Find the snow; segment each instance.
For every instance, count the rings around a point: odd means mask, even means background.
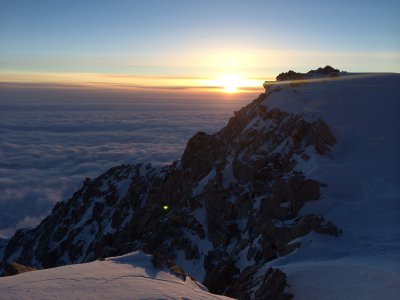
[[[129,176],[127,179],[123,180],[122,181],[118,183],[116,190],[118,191],[118,199],[121,199],[126,196],[130,186],[132,176]]]
[[[141,252],[134,252],[120,257],[109,258],[104,261],[97,261],[84,264],[72,265],[20,274],[15,276],[0,278],[0,298],[5,300],[14,299],[139,299],[231,299],[227,297],[212,294],[206,291],[205,287],[189,278],[185,281],[166,271],[155,269],[151,262],[151,257]]]
[[[232,164],[233,160],[233,155],[231,154],[226,158],[227,162],[223,171],[222,170],[223,182],[223,186],[224,188],[228,188],[230,183],[234,182],[235,181],[235,177],[233,172],[233,168]]]
[[[269,119],[265,120],[264,121],[261,117],[257,116],[249,122],[246,126],[243,131],[244,132],[251,130],[259,130],[266,129],[270,128],[275,125],[273,121]]]
[[[239,268],[241,272],[247,267],[252,265],[255,263],[254,258],[248,259],[247,256],[249,249],[250,246],[247,246],[247,247],[240,251],[240,252],[237,257],[237,259],[235,263],[235,266]]]
[[[308,159],[306,160],[301,157],[301,155],[295,154],[293,157],[294,160],[296,160],[296,166],[295,166],[293,171],[301,171],[304,175],[305,177],[309,177],[314,174],[315,174],[315,171],[319,164],[323,161],[327,161],[327,159],[318,155],[317,154],[314,147],[312,146],[307,146],[309,147],[305,148],[303,154],[307,155]]]
[[[216,171],[215,166],[207,175],[198,182],[197,186],[193,191],[193,196],[196,196],[202,193],[205,187],[209,182],[210,180],[214,179],[216,175]]]
[[[294,88],[289,85],[282,85],[282,90],[267,97],[263,102],[269,109],[276,108],[293,113],[301,113],[309,117],[320,117],[329,125],[338,142],[333,148],[330,156],[316,157],[309,148],[306,153],[312,156],[309,161],[298,159],[297,170],[302,170],[307,176],[328,184],[320,190],[322,195],[320,200],[307,203],[299,214],[320,214],[343,230],[343,235],[337,238],[311,234],[299,239],[303,246],[292,254],[269,263],[266,267],[272,266],[281,268],[288,276],[288,282],[297,299],[396,299],[400,299],[400,175],[399,171],[400,129],[400,74],[371,74],[350,76],[334,79],[315,80]]]
[[[400,281],[396,275],[396,273],[386,269],[382,269],[378,266],[369,266],[369,261],[357,261],[353,260],[349,261],[334,260],[315,264],[310,263],[296,264],[287,269],[283,269],[287,275],[288,281],[295,283],[287,290],[296,295],[295,299],[311,299],[310,294],[315,299],[356,299],[371,300],[380,299],[391,300],[399,299]],[[332,289],[332,285],[336,285],[336,289]]]
[[[186,259],[184,251],[180,250],[177,254],[175,261],[177,265],[187,272],[197,280],[201,282],[205,280],[206,273],[204,268],[202,259],[195,260],[190,260]],[[185,236],[191,240],[194,245],[196,245],[199,251],[200,257],[204,257],[209,251],[213,249],[211,241],[206,237],[204,239],[200,238],[197,234],[194,234],[188,230],[185,230]],[[193,217],[201,224],[206,224],[207,220],[206,216],[206,212],[204,208],[196,208],[192,213]]]
[[[203,266],[203,261],[200,259],[194,259],[192,260],[186,259],[184,250],[179,250],[175,259],[176,264],[184,270],[190,270],[190,275],[198,281],[202,283],[205,279],[206,273]],[[200,243],[195,244],[198,245],[201,250],[200,251],[205,252],[206,255],[209,249],[211,249],[211,246],[207,244],[209,244],[208,240],[204,239],[203,240],[199,239]],[[201,245],[201,241],[203,241],[204,248],[202,245]]]

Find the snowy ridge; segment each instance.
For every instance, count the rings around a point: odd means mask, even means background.
[[[306,174],[327,184],[318,203],[306,204],[301,212],[306,213],[311,211],[323,215],[340,226],[343,232],[340,242],[334,242],[317,235],[311,235],[299,239],[304,245],[297,252],[287,257],[271,262],[269,266],[280,267],[288,276],[288,280],[297,299],[310,299],[310,294],[316,299],[379,299],[384,295],[385,299],[398,299],[400,294],[400,177],[398,172],[399,160],[400,122],[398,115],[400,108],[400,76],[396,74],[375,74],[353,75],[350,74],[332,81],[316,81],[311,83],[305,82],[301,88],[294,88],[289,85],[281,85],[281,92],[274,97],[264,101],[264,105],[291,112],[318,115],[328,122],[338,142],[331,153],[332,159],[319,158]],[[297,89],[296,97],[287,95]]]
[[[367,274],[368,293],[375,297],[386,287],[390,295],[397,296],[400,228],[398,157],[398,122],[400,76],[395,74],[370,74],[366,76],[332,73],[314,72],[304,80],[276,82],[251,103],[237,112],[223,129],[212,135],[200,132],[190,139],[180,161],[172,165],[156,168],[150,165],[119,166],[92,180],[86,180],[82,188],[70,199],[57,205],[50,216],[35,229],[18,231],[6,244],[2,262],[14,261],[41,268],[91,261],[100,258],[125,254],[137,250],[174,259],[178,266],[204,284],[211,292],[243,299],[290,299],[293,293],[298,299],[338,299],[336,282],[353,282],[355,286],[361,286],[364,278],[353,274]],[[345,289],[339,298],[364,298],[364,291]],[[313,267],[320,281],[313,294],[314,275],[307,276],[307,266]],[[385,275],[373,276],[376,269],[383,270]],[[356,271],[346,279],[346,270]],[[370,260],[376,261],[374,267],[367,266]]]
[[[16,276],[1,278],[1,299],[7,300],[16,299],[118,299],[220,299],[232,299],[227,297],[214,295],[207,292],[206,288],[188,277],[185,281],[167,271],[155,268],[151,261],[151,257],[140,252],[135,252],[119,257],[109,258],[103,261],[98,261],[43,270],[20,274]]]

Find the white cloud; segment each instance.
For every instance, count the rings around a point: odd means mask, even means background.
[[[0,235],[10,235],[19,227],[36,225],[48,213],[56,202],[69,198],[80,185],[85,177],[96,177],[109,168],[118,164],[139,161],[145,161],[161,163],[170,162],[179,158],[184,149],[187,139],[197,131],[213,132],[225,125],[232,112],[248,101],[223,102],[194,100],[156,100],[138,101],[132,100],[132,94],[123,99],[91,99],[87,100],[81,95],[69,94],[69,99],[60,91],[47,92],[39,89],[26,96],[19,91],[3,93],[0,103]]]

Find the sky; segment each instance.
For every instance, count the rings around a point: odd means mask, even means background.
[[[339,69],[354,72],[400,72],[400,2],[396,0],[314,1],[191,1],[100,1],[79,0],[59,1],[2,0],[0,15],[0,82],[6,83],[79,86],[114,87],[127,87],[148,91],[160,89],[190,91],[220,87],[226,92],[244,91],[259,88],[264,80],[273,78],[281,72],[290,70],[305,71],[329,64]]]

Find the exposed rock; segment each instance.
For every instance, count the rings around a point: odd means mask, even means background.
[[[276,78],[277,81],[281,81],[296,80],[301,80],[305,78],[304,74],[295,72],[291,70],[287,71],[289,72],[284,72],[278,75]]]
[[[34,271],[38,269],[32,267],[17,263],[18,262],[12,262],[10,263],[5,263],[3,266],[3,276],[11,276],[26,272]]]
[[[340,72],[340,70],[334,68],[328,65],[323,68],[319,68],[315,70],[312,70],[306,73],[300,73],[289,70],[288,72],[284,72],[278,75],[276,78],[277,81],[293,81],[306,80],[312,78],[316,75],[320,76],[323,75],[329,75],[332,77],[337,77]],[[266,81],[263,86],[267,89],[271,84],[270,82]],[[296,84],[293,86],[297,86]]]
[[[262,265],[256,265],[249,267],[247,267],[241,272],[239,277],[235,280],[235,284],[230,285],[229,289],[226,293],[230,295],[235,295],[239,299],[250,299],[251,292],[254,288],[260,284],[261,279],[254,279],[255,275]]]
[[[291,300],[294,296],[289,293],[285,293],[284,291],[287,285],[286,280],[286,275],[282,271],[278,269],[274,269],[270,268],[265,274],[262,282],[260,287],[256,290],[254,294],[256,299],[271,300]]]
[[[209,291],[212,293],[221,294],[225,294],[231,296],[227,292],[230,286],[234,285],[240,273],[240,271],[235,265],[232,261],[225,261],[227,262],[222,262],[216,265],[211,272],[208,273],[206,278],[203,284],[208,287]]]
[[[183,270],[178,266],[176,264],[171,258],[164,256],[161,255],[157,253],[154,253],[151,260],[154,266],[155,267],[159,269],[166,269],[168,270],[176,276],[180,278],[184,281],[186,280],[186,277],[190,277],[190,275]]]
[[[328,65],[323,68],[317,68],[319,69],[309,71],[307,74],[321,74],[325,75],[334,73],[338,73],[341,71],[339,70],[334,68]]]

